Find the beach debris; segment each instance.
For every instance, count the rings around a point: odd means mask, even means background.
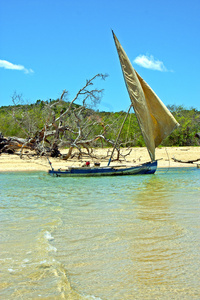
[[[199,159],[191,160],[189,160],[185,161],[177,159],[174,157],[171,158],[175,161],[173,162],[184,163],[191,163],[192,164],[196,162],[200,161],[200,157]]]

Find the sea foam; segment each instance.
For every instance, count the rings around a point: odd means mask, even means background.
[[[55,240],[54,239],[54,238],[51,234],[51,233],[47,231],[44,233],[44,237],[49,241]]]

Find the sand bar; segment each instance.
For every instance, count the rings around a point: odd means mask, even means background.
[[[173,157],[179,160],[185,161],[192,160],[200,159],[200,147],[165,147],[161,148],[156,148],[156,159],[158,159],[158,168],[179,167],[196,167],[198,164],[200,167],[200,160],[194,164],[184,163],[178,163],[173,161]],[[22,160],[18,155],[0,154],[0,172],[30,171],[47,171],[51,168],[46,157],[36,158],[30,154],[28,158],[27,155],[23,155]],[[142,148],[132,148],[132,151],[129,157],[126,157],[126,162],[122,160],[121,164],[125,164],[131,165],[138,164],[149,161],[149,156],[146,148],[140,147]],[[65,161],[61,159],[57,158],[50,158],[51,163],[55,169],[60,168],[64,169],[69,166],[81,166],[85,160],[90,160],[86,158],[81,160],[76,159]],[[94,152],[95,153],[102,156],[106,156],[108,149],[95,149]],[[101,166],[107,165],[107,159],[103,159],[105,160],[101,160]],[[66,150],[61,151],[62,154],[66,153]],[[91,166],[93,163],[90,158]],[[113,162],[112,164],[116,165],[116,162]],[[127,152],[125,150],[124,154]]]

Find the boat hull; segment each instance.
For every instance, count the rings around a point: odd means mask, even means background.
[[[79,168],[73,167],[66,170],[59,170],[61,169],[56,170],[52,169],[47,172],[52,176],[59,177],[84,177],[105,176],[113,176],[134,175],[153,174],[156,172],[157,166],[157,161],[153,161],[136,166],[123,168],[111,167],[89,167]]]

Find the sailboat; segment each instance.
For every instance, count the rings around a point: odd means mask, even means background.
[[[177,121],[151,88],[135,70],[113,31],[112,32],[119,59],[124,79],[131,103],[131,105],[134,109],[144,140],[146,146],[150,157],[150,161],[136,166],[110,166],[115,148],[117,144],[117,140],[107,166],[97,166],[89,167],[91,166],[79,167],[69,167],[65,170],[54,170],[52,165],[49,174],[57,177],[64,176],[104,176],[148,174],[155,174],[157,167],[157,161],[155,158],[155,149],[173,130],[179,126]]]

